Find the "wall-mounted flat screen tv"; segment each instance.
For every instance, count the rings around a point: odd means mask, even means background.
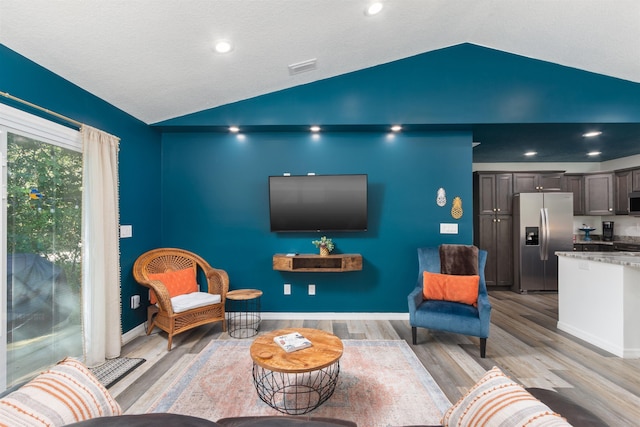
[[[347,174],[343,175],[269,176],[270,227],[273,232],[345,231],[366,231],[368,223],[367,174]]]

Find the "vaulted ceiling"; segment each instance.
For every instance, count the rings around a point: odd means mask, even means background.
[[[373,17],[363,13],[370,0],[121,0],[99,1],[75,0],[0,0],[0,43],[28,58],[146,123],[150,124],[238,101],[466,42],[553,63],[640,83],[640,1],[634,0],[468,0],[386,0],[382,11]],[[310,71],[291,74],[287,66],[313,59],[317,61]],[[214,53],[213,43],[221,38],[232,42],[233,50],[227,54]],[[478,136],[497,139],[505,129],[479,128]],[[621,138],[638,142],[638,128],[629,127]]]

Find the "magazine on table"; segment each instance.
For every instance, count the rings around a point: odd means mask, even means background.
[[[291,333],[274,337],[274,341],[284,350],[288,353],[310,347],[312,343],[298,332]]]

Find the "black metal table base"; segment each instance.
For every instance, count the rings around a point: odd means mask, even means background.
[[[284,373],[271,371],[256,364],[253,365],[253,379],[259,398],[270,406],[280,412],[290,415],[301,415],[309,412],[317,408],[331,397],[335,390],[340,369],[339,360],[337,362],[319,370],[303,373]]]
[[[260,309],[260,297],[248,300],[236,300],[238,301],[227,300],[230,311],[227,311],[227,328],[229,336],[236,338],[247,338],[255,336],[258,332],[261,320]]]

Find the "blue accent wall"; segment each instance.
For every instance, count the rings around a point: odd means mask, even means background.
[[[407,312],[407,294],[415,285],[417,274],[416,247],[445,243],[472,243],[472,168],[471,135],[467,132],[431,132],[391,135],[384,133],[353,132],[312,135],[307,132],[262,132],[238,135],[214,133],[164,133],[162,141],[163,246],[186,248],[202,255],[214,266],[229,272],[232,288],[257,288],[263,290],[262,311],[289,312]],[[287,172],[293,175],[318,174],[368,174],[369,230],[365,232],[323,233],[334,240],[336,253],[359,253],[364,257],[363,271],[342,273],[297,273],[273,271],[272,256],[276,253],[318,253],[311,242],[324,234],[312,233],[271,233],[269,224],[268,176]],[[460,221],[451,218],[451,202],[455,196],[462,197],[464,214]],[[439,234],[439,223],[458,223],[459,235],[443,235]],[[437,191],[441,186],[447,191],[448,203],[444,208],[436,205]],[[306,286],[311,283],[316,284],[317,295],[308,297]],[[283,296],[283,283],[292,284],[292,296]]]
[[[417,246],[472,242],[472,172],[471,124],[529,123],[640,122],[640,85],[633,83],[468,44],[462,44],[344,75],[264,95],[149,126],[0,44],[0,89],[120,137],[120,196],[121,224],[133,224],[133,238],[121,240],[123,331],[128,331],[146,321],[146,309],[130,310],[127,303],[132,294],[147,294],[133,279],[130,271],[138,254],[158,246],[178,246],[200,253],[215,266],[229,271],[232,288],[258,288],[264,291],[263,306],[264,311],[391,312],[407,311],[406,296],[417,280]],[[363,254],[365,267],[358,273],[288,273],[272,271],[272,254],[289,252],[310,253],[317,251],[310,241],[320,236],[314,233],[284,234],[269,232],[267,177],[284,173],[301,174],[364,173],[369,175],[369,231],[360,233],[331,233],[338,252]],[[462,197],[464,214],[460,220],[451,219],[451,202],[454,196]],[[439,223],[458,223],[458,235],[439,235]],[[384,128],[398,122],[410,129],[391,138]],[[446,188],[448,204],[442,209],[435,202],[438,187]],[[333,128],[314,137],[305,130],[312,123]],[[246,130],[241,136],[220,132],[232,123]],[[317,284],[317,296],[306,296],[306,285]],[[293,295],[284,297],[282,283],[292,283]]]
[[[251,125],[263,126],[311,124],[332,125],[388,125],[394,123],[421,125],[459,125],[505,123],[634,123],[640,122],[640,84],[469,44],[461,44],[347,74],[268,94],[158,123],[162,128],[174,126]]]
[[[144,300],[147,294],[146,289],[133,280],[132,267],[136,258],[143,252],[160,245],[160,132],[18,54],[0,44],[0,90],[114,135],[120,137],[119,168],[120,192],[120,224],[133,224],[133,238],[121,239],[121,293],[124,303],[122,309],[122,326],[124,333],[146,321],[146,309],[142,307],[136,310],[131,310],[128,303],[131,295],[142,294]],[[0,97],[0,102],[42,117],[52,120],[51,116]]]
[[[327,311],[406,312],[406,296],[416,282],[416,248],[420,246],[472,242],[472,143],[471,123],[587,122],[638,120],[640,88],[637,84],[468,44],[463,44],[203,111],[155,124],[163,133],[163,245],[191,248],[230,273],[232,288],[258,288],[264,290],[263,307],[265,311]],[[364,233],[330,233],[341,253],[361,253],[365,259],[363,272],[337,273],[286,273],[272,271],[273,253],[313,253],[316,234],[278,234],[269,232],[267,176],[285,173],[299,174],[364,173],[369,174],[370,230]],[[457,222],[449,214],[454,196],[462,197],[465,215]],[[439,223],[458,222],[459,235],[439,234]],[[446,208],[437,207],[435,200],[438,187],[444,187],[449,198]],[[392,123],[402,123],[407,129],[390,140],[385,129]],[[240,137],[226,133],[227,125],[236,125],[247,132]],[[316,138],[307,131],[310,124],[319,124],[324,129]],[[306,288],[309,283],[317,284],[317,296],[308,296]],[[293,295],[283,296],[283,283],[292,283]]]

